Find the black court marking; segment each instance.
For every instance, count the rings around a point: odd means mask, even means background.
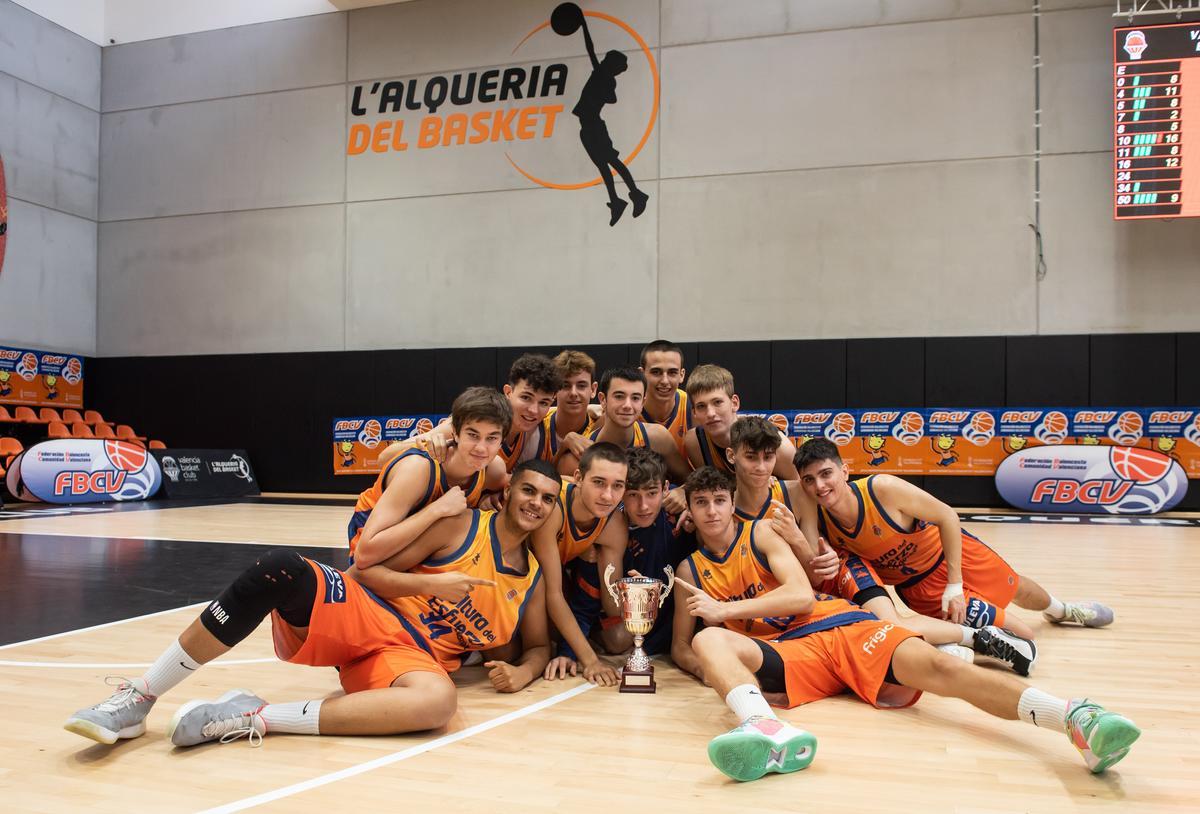
[[[959,520],[965,522],[1044,524],[1065,525],[1110,525],[1145,527],[1200,527],[1200,519],[1192,518],[1116,515],[1058,515],[959,513]]]
[[[259,556],[274,547],[261,545],[28,534],[0,533],[0,644],[7,644],[121,620],[211,600]],[[301,554],[345,570],[349,552],[344,548],[302,548]]]
[[[306,506],[344,506],[351,509],[356,503],[356,496],[322,496],[307,498],[247,496],[238,498],[154,500],[134,502],[78,505],[24,504],[0,508],[0,520],[27,519],[39,517],[146,511],[174,508],[185,508],[228,505],[283,505]]]

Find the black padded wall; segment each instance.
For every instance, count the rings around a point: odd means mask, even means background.
[[[526,350],[556,354],[558,347],[512,348],[504,347],[167,357],[99,358],[88,360],[86,405],[173,446],[246,448],[267,491],[357,492],[371,479],[332,475],[330,443],[331,421],[337,416],[446,411],[456,394],[469,385],[503,385],[511,361]],[[742,404],[751,409],[959,406],[1140,406],[1200,404],[1200,333],[1082,336],[959,337],[682,343],[688,370],[705,361],[732,369]],[[932,476],[914,479],[938,496],[958,506],[1002,506],[989,477]],[[640,343],[578,346],[596,360],[598,369],[638,362]],[[1182,506],[1200,508],[1199,485]]]

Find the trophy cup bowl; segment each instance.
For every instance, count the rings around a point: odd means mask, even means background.
[[[622,672],[619,692],[656,693],[654,669],[642,647],[645,635],[653,629],[658,612],[672,589],[674,580],[673,569],[669,566],[663,568],[667,578],[665,585],[661,580],[642,576],[624,578],[614,583],[610,579],[616,567],[610,563],[606,568],[603,578],[604,585],[621,611],[624,626],[634,639],[634,648]]]

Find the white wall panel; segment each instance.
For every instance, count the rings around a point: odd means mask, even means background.
[[[345,91],[335,86],[104,114],[102,118],[102,166],[101,221],[342,201],[344,184]]]
[[[657,186],[650,182],[645,189],[652,196],[648,209],[635,221],[629,210],[615,228],[608,227],[604,193],[596,189],[572,192],[537,190],[349,204],[349,261],[347,348],[439,347],[641,341],[655,333],[655,250]]]
[[[5,74],[0,74],[0,152],[5,162],[8,194],[26,201],[94,220],[97,214],[99,113]]]
[[[665,49],[663,59],[662,173],[664,177],[1014,155],[1032,152],[1032,28],[1027,17],[1006,16],[804,34]]]
[[[0,0],[0,72],[6,73],[69,99],[93,110],[100,109],[101,52],[99,46],[7,0]]]
[[[344,275],[344,210],[339,205],[118,222],[100,224],[98,352],[102,355],[154,355],[332,350],[343,348]]]
[[[725,0],[662,0],[663,43],[669,45],[824,30],[891,25],[902,23],[1003,14],[1027,14],[1032,9],[1029,0],[846,0],[748,0],[744,2]]]
[[[97,228],[95,222],[9,198],[9,232],[3,271],[0,275],[0,343],[91,355],[96,350],[96,278]]]
[[[1010,159],[703,178],[662,182],[659,311],[660,333],[681,340],[710,340],[1006,334],[1032,333],[1035,319],[1032,241],[1027,224],[1031,209],[1032,161]]]
[[[1042,148],[1045,153],[1093,151],[1111,151],[1113,143],[1112,124],[1113,115],[1112,30],[1115,25],[1123,25],[1126,21],[1113,21],[1110,7],[1043,13],[1041,27],[1041,45],[1043,56],[1042,85]]]
[[[523,38],[547,19],[556,4],[542,0],[424,0],[352,11],[349,20],[350,55],[349,76],[352,81],[494,65],[508,65],[520,60],[545,59],[586,54],[581,32],[565,38],[546,28],[522,44]],[[658,3],[644,0],[597,0],[584,3],[585,11],[593,11],[619,18],[639,33],[650,48],[658,44]],[[634,46],[632,38],[612,22],[593,19],[588,23],[598,54],[614,48],[627,51]]]
[[[346,14],[328,14],[160,39],[103,49],[103,112],[239,95],[300,88],[344,82],[346,75]]]
[[[1110,153],[1051,156],[1042,160],[1043,198],[1042,218],[1048,271],[1041,290],[1041,333],[1080,333],[1197,331],[1200,327],[1200,227],[1195,219],[1117,221],[1112,220],[1112,161]]]

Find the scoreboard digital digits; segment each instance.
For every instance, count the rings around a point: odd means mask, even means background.
[[[1114,29],[1114,219],[1161,218],[1200,216],[1200,22]]]

